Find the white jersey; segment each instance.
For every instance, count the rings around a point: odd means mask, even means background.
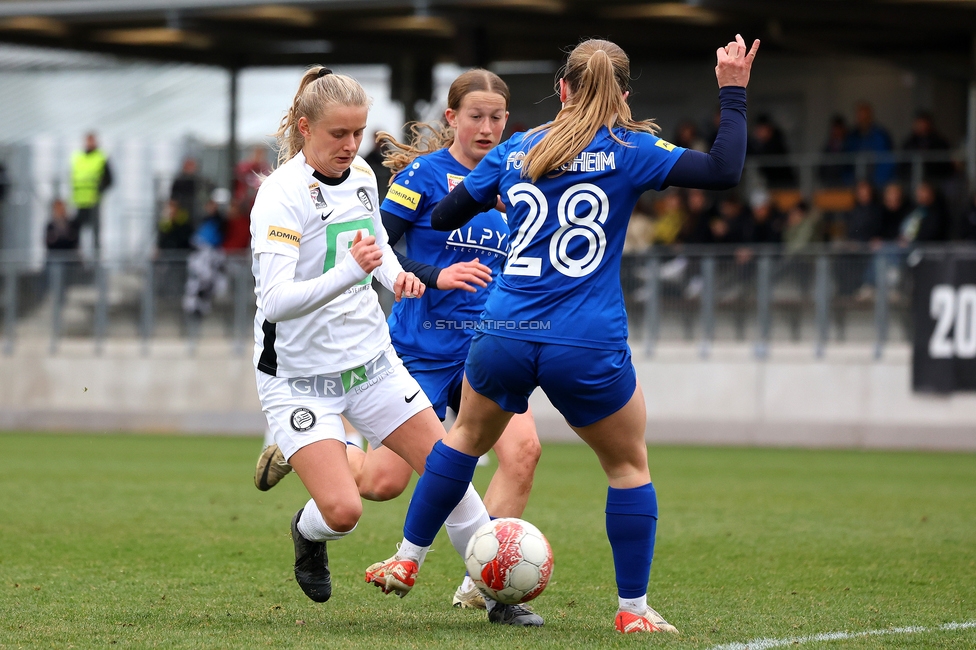
[[[262,184],[257,194],[251,215],[252,264],[257,302],[254,330],[255,334],[254,362],[259,370],[278,377],[303,377],[344,371],[361,365],[373,359],[390,345],[389,330],[369,275],[321,307],[305,315],[271,324],[265,317],[259,254],[272,253],[297,259],[294,281],[312,280],[339,266],[348,255],[356,233],[373,234],[384,251],[383,265],[374,272],[388,289],[401,269],[387,243],[387,237],[381,221],[375,176],[363,159],[357,156],[346,174],[339,178],[329,178],[314,171],[301,152],[273,172]]]

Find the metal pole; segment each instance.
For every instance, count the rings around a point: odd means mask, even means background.
[[[816,258],[815,267],[815,309],[816,339],[814,352],[816,358],[823,358],[829,334],[829,303],[830,297],[829,274],[829,259],[824,255],[820,255]]]
[[[714,256],[707,256],[702,261],[702,270],[703,284],[700,307],[700,314],[702,326],[702,339],[700,345],[700,357],[708,358],[714,341],[715,323],[715,268],[716,264]]]
[[[14,349],[18,298],[17,295],[17,273],[13,263],[8,262],[5,269],[4,288],[5,295],[4,304],[4,325],[5,335],[4,354],[8,356],[12,355]]]
[[[94,316],[94,327],[95,349],[96,354],[100,355],[102,353],[107,327],[108,297],[108,273],[107,266],[100,261],[96,261],[95,279],[97,292],[97,299]]]
[[[237,134],[238,112],[238,93],[239,69],[235,67],[228,68],[230,77],[229,82],[229,103],[228,126],[229,132],[227,158],[228,166],[227,175],[227,188],[233,191],[238,152]]]
[[[887,265],[884,255],[878,254],[874,258],[875,272],[875,317],[876,339],[874,354],[874,359],[881,359],[888,334],[888,300]]]
[[[152,260],[146,262],[144,273],[143,291],[141,305],[141,321],[140,332],[142,340],[142,351],[143,355],[148,355],[149,351],[149,346],[153,333],[154,309],[154,264]]]
[[[645,294],[644,319],[645,357],[649,358],[653,356],[659,335],[660,307],[660,259],[655,255],[650,255],[647,260],[645,266]]]
[[[755,349],[755,356],[759,359],[764,359],[768,356],[771,325],[771,260],[769,254],[762,254],[757,261],[757,305],[758,339]]]
[[[248,327],[248,303],[251,298],[250,273],[248,266],[242,262],[234,263],[235,273],[234,324],[234,353],[241,356],[245,353]]]
[[[64,291],[63,285],[64,275],[64,262],[60,260],[52,260],[49,267],[50,285],[50,290],[52,298],[52,324],[51,329],[50,352],[53,356],[58,350],[62,330]]]

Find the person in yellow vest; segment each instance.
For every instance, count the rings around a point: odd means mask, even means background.
[[[96,251],[100,249],[99,206],[104,193],[112,183],[112,175],[107,156],[99,149],[95,132],[89,132],[85,138],[85,150],[77,152],[72,156],[71,167],[72,199],[76,209],[76,225],[80,228],[90,228],[93,236],[93,246]]]

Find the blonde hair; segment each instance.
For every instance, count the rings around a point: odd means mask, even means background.
[[[551,123],[534,128],[526,134],[526,139],[545,131],[544,136],[535,143],[525,155],[522,174],[533,181],[571,161],[588,146],[602,126],[607,126],[614,141],[626,145],[613,132],[613,128],[620,127],[633,131],[656,133],[660,130],[652,120],[633,121],[630,108],[622,94],[628,90],[630,78],[629,58],[619,46],[607,40],[591,39],[581,43],[572,50],[564,67],[562,78],[568,86],[569,95],[565,104]]]
[[[409,135],[409,144],[399,142],[392,134],[383,131],[376,133],[376,142],[383,150],[384,166],[392,170],[395,175],[407,167],[418,157],[452,145],[455,137],[454,129],[442,121],[435,123],[412,122],[406,125]],[[501,95],[505,100],[505,107],[507,112],[510,101],[510,92],[506,83],[496,74],[484,69],[476,68],[463,73],[456,78],[449,89],[448,98],[448,109],[459,111],[463,100],[470,93],[481,91]]]
[[[312,66],[306,70],[300,82],[298,90],[286,115],[282,118],[279,128],[275,134],[278,144],[278,153],[277,160],[278,166],[294,157],[304,147],[304,137],[299,130],[298,125],[300,117],[305,117],[309,123],[315,123],[321,118],[326,108],[333,105],[370,107],[372,101],[358,82],[349,76],[332,73],[329,69],[322,66]]]

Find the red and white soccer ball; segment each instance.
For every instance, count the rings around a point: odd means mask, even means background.
[[[552,574],[553,560],[551,548],[545,537],[534,525],[518,518],[500,518],[481,526],[468,542],[465,557],[466,568],[473,581],[487,596],[501,603],[511,605],[527,602],[537,597],[546,587]]]

